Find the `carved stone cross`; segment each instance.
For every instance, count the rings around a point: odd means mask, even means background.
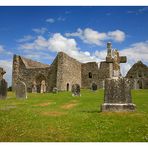
[[[108,63],[112,63],[113,65],[112,70],[113,68],[113,72],[112,76],[115,77],[120,77],[121,76],[120,69],[120,63],[126,63],[127,61],[127,60],[126,56],[121,56],[120,58],[119,53],[117,49],[113,50],[111,46],[111,44],[109,41],[107,44],[107,53],[106,62]]]
[[[3,70],[4,69],[0,67],[0,80],[4,79],[3,78],[3,76],[6,72]]]

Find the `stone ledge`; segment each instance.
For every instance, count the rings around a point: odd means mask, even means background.
[[[108,103],[105,103],[101,105],[101,111],[104,112],[131,112],[135,111],[136,105],[131,103],[123,104]]]

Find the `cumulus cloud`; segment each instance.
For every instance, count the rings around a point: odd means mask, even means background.
[[[5,73],[4,77],[8,83],[9,86],[11,86],[12,82],[12,61],[8,60],[0,60],[0,67],[3,67],[6,72],[6,75]]]
[[[126,74],[133,64],[140,60],[145,64],[147,64],[148,66],[148,41],[143,41],[145,42],[139,42],[132,44],[128,47],[120,51],[121,54],[125,56],[127,56],[127,60],[128,60],[126,64],[121,64],[121,70],[123,75],[127,75]]]
[[[100,33],[90,28],[87,28],[83,30],[79,28],[78,30],[77,28],[77,31],[73,33],[66,33],[65,35],[68,37],[78,37],[84,41],[86,43],[100,45],[102,45],[102,41],[106,39],[107,35],[104,33]]]
[[[38,34],[43,34],[48,31],[48,29],[43,27],[41,28],[34,28],[33,31]]]
[[[56,20],[52,18],[48,18],[47,20],[46,18],[46,22],[50,23],[54,23],[55,21]]]
[[[48,43],[46,39],[42,36],[37,36],[37,38],[32,42],[20,44],[19,48],[22,49],[28,50],[37,49],[37,50],[46,49],[48,47]]]
[[[112,40],[117,42],[121,42],[124,41],[126,36],[124,32],[120,30],[111,31],[106,33],[104,32],[99,32],[90,28],[86,28],[83,30],[79,28],[79,29],[76,30],[78,31],[71,33],[66,33],[64,34],[68,37],[78,37],[84,42],[89,44],[93,44],[98,45],[98,46],[103,45],[105,40]]]
[[[147,62],[148,60],[148,41],[144,41],[146,42],[139,42],[132,44],[128,47],[120,51],[121,53],[122,54],[128,57],[128,60],[132,61],[132,63],[137,62],[139,60],[141,60]]]
[[[42,36],[38,36],[33,42],[29,43],[20,44],[20,46],[19,48],[25,51],[26,51],[32,55],[31,52],[34,50],[40,51],[41,50],[46,50],[54,52],[59,52],[61,51],[66,53],[70,56],[76,59],[81,62],[83,62],[96,61],[96,60],[95,56],[91,55],[90,52],[86,51],[84,52],[79,49],[75,40],[76,39],[68,38],[65,37],[59,33],[54,33],[53,36],[48,39],[47,39]],[[39,54],[35,56],[38,57],[39,57]],[[29,58],[29,54],[27,54],[28,56]]]
[[[107,37],[106,33],[100,33],[90,28],[86,28],[83,32],[83,36],[80,38],[82,38],[84,42],[92,44],[101,45],[102,45],[102,41],[106,39]]]
[[[75,40],[73,39],[69,39],[63,36],[59,33],[55,33],[52,37],[52,39],[51,37],[48,41],[49,45],[48,43],[49,47],[48,48],[55,51],[60,52],[58,51],[63,51],[67,52],[69,50],[73,51],[78,50],[77,48],[77,44]]]
[[[125,33],[124,32],[119,30],[114,30],[116,31],[108,32],[108,38],[113,40],[117,42],[123,42],[125,39]]]

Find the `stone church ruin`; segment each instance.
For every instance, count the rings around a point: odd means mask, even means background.
[[[128,72],[126,76],[126,78],[129,78],[131,82],[131,88],[134,89],[148,89],[148,67],[140,61],[138,61],[138,62],[134,64]]]
[[[109,57],[111,53],[111,42],[107,43],[107,54],[106,61],[102,61],[99,63],[94,62],[82,63],[62,52],[59,52],[54,60],[51,65],[45,64],[28,59],[18,55],[14,55],[13,60],[12,82],[12,86],[13,90],[15,90],[15,86],[17,81],[19,77],[21,77],[21,81],[25,82],[27,88],[27,92],[36,92],[41,93],[54,91],[52,90],[56,87],[58,91],[71,91],[72,87],[73,84],[77,84],[81,87],[79,88],[84,88],[91,89],[93,83],[97,84],[97,88],[104,88],[105,80],[107,78],[111,78],[113,74],[117,75],[121,75],[119,71],[115,71],[118,67],[118,65],[113,66],[113,62],[116,62],[114,61],[110,61]],[[136,74],[129,72],[133,70],[130,70],[127,75],[126,77],[129,78],[129,76],[132,80],[135,76],[135,75]],[[148,85],[142,78],[142,88],[148,88]],[[145,72],[148,68],[144,66],[142,77],[146,77],[148,78],[146,73]],[[121,58],[120,57],[120,62],[123,62],[127,59]],[[141,79],[138,78],[137,81],[139,80],[139,87],[141,83]],[[119,53],[114,52],[117,54]],[[133,82],[131,85],[132,86]]]

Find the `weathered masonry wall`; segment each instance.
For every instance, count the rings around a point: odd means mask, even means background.
[[[104,79],[107,78],[111,77],[110,76],[110,67],[109,63],[104,62],[100,62],[100,64],[99,64],[95,62],[91,62],[83,64],[82,65],[81,70],[82,74],[81,72],[82,78],[82,88],[91,88],[92,83],[93,83],[97,84],[98,88],[104,88],[104,83],[105,83]]]
[[[48,73],[48,91],[51,92],[55,86],[56,88],[57,86],[56,87],[57,83],[57,75],[58,61],[58,55],[53,62],[50,67],[50,71]]]
[[[81,87],[81,63],[74,59],[66,55],[65,53],[61,52],[58,55],[58,62],[57,79],[57,88],[62,91],[65,90],[69,91],[70,90],[71,90],[72,85],[75,84],[79,84]]]
[[[13,62],[13,67],[12,78],[13,90],[15,90],[15,86],[16,82],[18,79],[18,78],[22,80],[24,83],[25,81],[25,83],[27,87],[27,91],[30,92],[32,91],[32,87],[33,81],[36,81],[37,85],[40,85],[41,81],[44,80],[46,81],[47,88],[48,86],[47,80],[48,72],[50,69],[50,67],[40,68],[26,68],[26,67],[20,56],[14,55]]]
[[[134,89],[148,89],[148,67],[140,61],[138,61],[138,62],[134,64],[128,72],[126,76],[126,78],[129,78],[131,82],[131,88]]]
[[[92,83],[94,83],[98,84],[99,81],[98,76],[98,64],[95,62],[88,62],[90,63],[86,63],[82,64],[81,69],[82,73],[81,71],[82,83],[82,88],[91,88]]]

